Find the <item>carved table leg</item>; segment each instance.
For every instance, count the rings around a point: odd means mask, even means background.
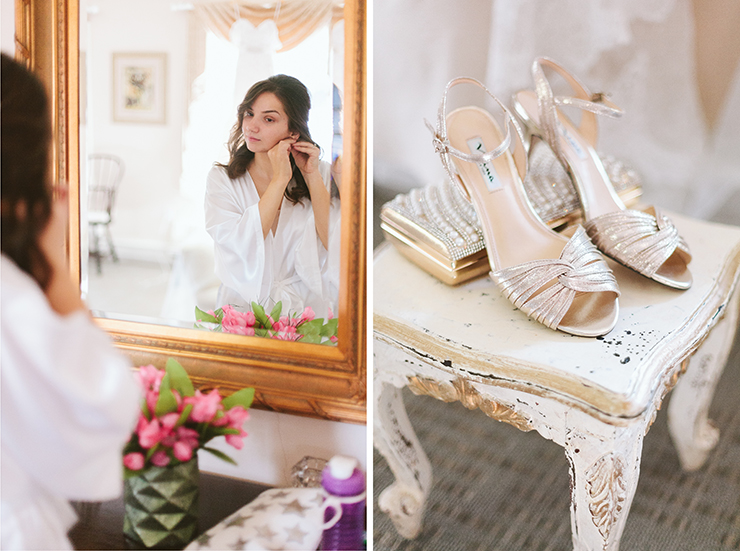
[[[683,469],[690,471],[699,469],[719,440],[719,430],[708,418],[708,413],[717,383],[721,375],[731,350],[738,321],[738,310],[740,306],[740,292],[735,292],[723,319],[719,321],[702,345],[690,359],[686,373],[680,378],[672,394],[668,409],[668,426]]]
[[[571,521],[574,551],[618,551],[619,543],[638,482],[644,429],[643,424],[637,423],[629,427],[595,427],[595,432],[573,428],[567,431],[565,448],[571,469]]]
[[[387,461],[396,479],[395,483],[383,491],[379,498],[379,508],[390,516],[398,532],[402,537],[410,539],[416,537],[420,531],[426,499],[431,488],[432,476],[431,466],[410,424],[403,401],[401,390],[390,384],[376,381],[374,392],[375,403],[374,416],[374,445]]]

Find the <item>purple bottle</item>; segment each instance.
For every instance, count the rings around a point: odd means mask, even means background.
[[[366,500],[364,496],[365,488],[365,477],[356,459],[344,456],[335,456],[328,463],[322,473],[322,485],[327,493],[338,498],[347,500],[342,506],[342,515],[338,522],[332,527],[324,530],[320,547],[321,551],[358,551],[364,549],[365,512]],[[325,512],[325,522],[329,521],[336,513],[330,505]]]

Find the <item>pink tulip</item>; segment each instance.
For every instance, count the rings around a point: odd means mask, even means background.
[[[193,450],[188,444],[182,441],[178,441],[172,446],[173,452],[173,456],[180,461],[188,461],[192,458]]]
[[[162,450],[159,450],[152,455],[151,460],[152,464],[159,467],[164,467],[170,463],[170,459],[166,452]]]
[[[159,422],[156,418],[149,421],[142,417],[141,416],[137,429],[139,437],[139,443],[144,449],[149,449],[162,440],[162,438],[166,435],[166,431],[161,429]]]
[[[137,471],[143,468],[144,464],[144,458],[143,454],[136,452],[131,453],[127,454],[123,457],[123,462],[124,466],[131,470]]]
[[[233,407],[226,412],[225,416],[228,420],[228,426],[232,428],[237,428],[241,429],[242,425],[249,417],[249,412],[242,406],[237,405]]]
[[[135,376],[141,387],[144,391],[153,390],[158,392],[161,381],[165,374],[163,370],[158,369],[152,365],[148,365],[144,366],[141,366]]]
[[[238,450],[242,449],[244,444],[241,435],[227,434],[225,437],[226,442],[233,447]]]
[[[301,320],[300,323],[311,321],[315,318],[315,314],[311,307],[307,306],[304,310],[299,319]]]
[[[164,415],[160,418],[160,422],[162,426],[163,431],[167,431],[168,432],[172,430],[177,422],[180,416],[180,414],[176,412],[172,412]]]
[[[237,311],[230,305],[227,305],[223,307],[224,316],[222,322],[222,328],[224,332],[245,335],[254,334],[252,327],[254,326],[256,319],[252,312],[245,313]]]
[[[240,429],[244,422],[248,419],[249,415],[248,411],[243,406],[237,405],[226,411],[222,417],[213,420],[212,423],[215,426],[227,426],[231,428],[238,428]]]
[[[329,320],[333,319],[334,315],[332,310],[331,307],[328,307],[327,320]]]
[[[254,327],[245,327],[238,325],[222,325],[223,331],[227,333],[236,334],[246,336],[254,336],[255,332]]]
[[[159,390],[147,390],[145,394],[145,399],[146,405],[150,413],[153,415],[156,409],[156,404],[159,397]]]
[[[216,388],[209,393],[204,395],[198,389],[193,397],[185,397],[184,403],[188,404],[193,403],[193,408],[190,414],[190,419],[195,422],[201,423],[210,421],[215,415],[221,405],[221,398]]]

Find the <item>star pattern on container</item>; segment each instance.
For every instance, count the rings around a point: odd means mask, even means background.
[[[310,508],[301,504],[298,500],[299,499],[295,499],[289,503],[284,504],[284,513],[290,513],[292,512],[297,514],[300,516],[305,516],[305,511]]]
[[[249,541],[246,541],[240,537],[239,539],[234,542],[231,546],[231,550],[232,549],[236,551],[241,551],[248,542]]]
[[[303,543],[304,538],[309,534],[300,529],[300,525],[296,524],[296,525],[288,531],[288,536],[287,541],[289,542],[294,541],[292,542]]]
[[[208,534],[209,533],[205,533],[200,536],[196,540],[200,548],[201,547],[206,547],[209,545],[211,538],[212,540],[212,535]]]
[[[256,533],[258,537],[270,540],[279,534],[271,530],[269,526],[263,525],[255,528]]]
[[[282,490],[275,492],[271,496],[275,499],[280,499],[288,497],[290,494],[285,491]]]
[[[252,511],[254,512],[265,511],[270,507],[270,504],[264,503],[257,503],[252,507]]]
[[[246,521],[252,518],[252,515],[243,516],[241,515],[237,515],[228,521],[225,526],[229,527],[236,526],[243,527]]]

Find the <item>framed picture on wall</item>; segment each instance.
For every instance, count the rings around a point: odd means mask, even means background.
[[[112,117],[114,122],[135,123],[164,124],[166,120],[166,75],[167,53],[113,53],[113,102]]]

